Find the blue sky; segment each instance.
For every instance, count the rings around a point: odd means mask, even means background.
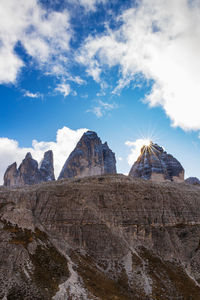
[[[102,140],[107,142],[116,155],[118,172],[127,174],[137,156],[142,139],[149,138],[161,145],[181,162],[186,172],[186,176],[200,176],[200,146],[199,131],[200,127],[199,108],[200,87],[199,82],[200,74],[200,31],[199,26],[200,12],[199,1],[169,0],[167,4],[164,0],[123,1],[111,0],[70,0],[66,1],[2,0],[0,4],[0,91],[1,99],[0,122],[0,183],[7,165],[15,161],[19,164],[27,151],[31,151],[34,157],[39,161],[44,151],[50,149],[54,150],[56,175],[58,174],[65,160],[86,128],[96,131]]]

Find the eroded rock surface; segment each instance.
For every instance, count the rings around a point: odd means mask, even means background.
[[[30,300],[34,299],[75,300],[84,299],[117,300],[170,300],[174,299],[193,300],[200,300],[200,187],[186,184],[179,184],[171,182],[158,183],[119,175],[107,175],[79,179],[50,182],[34,186],[27,186],[13,190],[2,187],[0,191],[0,299],[23,299]]]
[[[170,154],[163,150],[163,148],[151,142],[150,146],[142,146],[141,153],[137,160],[133,165],[130,171],[129,175],[133,177],[142,178],[148,180],[152,180],[160,182],[167,180],[169,181],[182,182],[184,181],[184,170],[182,166],[179,161]]]
[[[37,184],[41,182],[47,182],[45,181],[55,180],[54,174],[53,159],[53,154],[51,150],[46,152],[45,152],[43,160],[42,160],[40,168],[38,168],[38,162],[32,158],[32,157],[31,153],[27,153],[25,158],[20,165],[18,169],[17,168],[17,164],[15,163],[9,166],[6,171],[4,175],[4,185],[9,187],[13,186],[17,186],[30,185]]]
[[[89,132],[84,133],[80,140],[71,154],[65,163],[58,178],[59,179],[66,178],[79,177],[83,177],[96,175],[109,174],[116,174],[116,162],[115,155],[110,149],[106,143],[102,144],[100,139],[95,132],[91,131],[87,131]]]

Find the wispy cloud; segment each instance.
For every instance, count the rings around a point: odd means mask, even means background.
[[[98,100],[97,103],[97,105],[86,111],[89,112],[90,112],[96,115],[98,119],[102,117],[107,113],[113,110],[118,108],[118,105],[115,103],[114,102],[112,103],[105,102],[101,100]]]
[[[35,98],[42,98],[43,96],[41,93],[37,92],[38,93],[33,93],[27,90],[25,90],[24,93],[24,97]]]
[[[86,9],[86,11],[95,11],[97,6],[98,5],[102,3],[105,3],[109,0],[77,0],[78,3]]]
[[[57,91],[61,93],[61,95],[62,93],[64,97],[66,97],[70,94],[71,90],[70,85],[65,83],[60,83],[60,85],[59,83],[55,89],[55,91]]]
[[[67,80],[77,83],[78,85],[82,85],[86,84],[86,81],[79,76],[76,76],[72,77],[74,76],[71,76],[67,77]]]
[[[151,107],[158,106],[162,106],[167,116],[170,117],[173,126],[178,126],[186,130],[196,130],[200,129],[200,120],[199,116],[200,104],[200,87],[199,83],[200,73],[200,29],[199,25],[200,21],[200,8],[198,0],[189,1],[187,0],[159,0],[144,0],[137,1],[138,5],[123,12],[118,19],[119,23],[116,29],[108,28],[104,34],[88,37],[83,45],[81,50],[77,56],[77,60],[86,66],[88,74],[92,76],[97,82],[101,82],[100,78],[103,71],[109,67],[119,66],[119,79],[115,93],[123,88],[141,74],[144,80],[153,82],[151,92],[146,96],[145,100]]]

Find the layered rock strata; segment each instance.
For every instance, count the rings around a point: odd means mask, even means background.
[[[163,150],[163,148],[151,142],[149,146],[142,146],[141,153],[137,160],[133,165],[130,171],[129,175],[133,177],[142,178],[148,180],[152,180],[160,182],[167,180],[169,181],[182,182],[184,181],[184,170],[182,166],[179,161],[170,154]]]
[[[103,145],[100,139],[95,132],[91,131],[87,131],[89,132],[84,133],[80,140],[71,154],[65,163],[58,178],[59,179],[66,178],[79,177],[83,177],[95,175],[110,174],[116,174],[116,163],[115,154],[111,151],[106,142]]]
[[[54,174],[53,159],[53,154],[51,150],[45,152],[43,160],[41,161],[41,165],[39,169],[38,166],[38,162],[32,158],[32,157],[31,153],[27,153],[25,158],[20,165],[18,169],[17,170],[17,165],[18,164],[14,163],[8,167],[4,175],[4,186],[17,186],[30,185],[48,181],[55,180]]]
[[[4,187],[0,188],[0,299],[53,300],[79,299],[122,300],[170,300],[174,299],[193,300],[200,300],[200,187],[191,185],[171,183],[158,183],[117,175],[106,175],[72,180],[52,182],[45,184],[24,187],[14,190],[9,190]]]

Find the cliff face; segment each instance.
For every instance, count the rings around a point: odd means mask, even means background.
[[[69,157],[65,163],[58,178],[59,179],[66,178],[79,177],[83,177],[96,175],[109,174],[116,174],[116,165],[115,154],[111,151],[106,143],[102,144],[100,139],[95,132],[89,131],[84,133],[82,137]]]
[[[37,184],[41,182],[47,182],[45,181],[55,180],[54,174],[53,161],[53,154],[51,150],[46,152],[45,151],[44,157],[41,163],[41,167],[39,169],[37,161],[32,158],[31,153],[27,153],[26,157],[25,158],[20,165],[18,169],[17,168],[17,164],[15,163],[9,166],[6,171],[4,175],[4,185],[9,187],[13,186],[17,186],[30,185]]]
[[[45,183],[40,185],[7,190],[5,187],[0,189],[0,233],[1,237],[0,258],[0,299],[55,299],[62,300],[71,299],[75,300],[84,299],[123,300],[132,299],[137,300],[183,299],[199,300],[200,294],[200,187],[191,185],[171,183],[156,183],[119,175],[109,175],[86,178]]]
[[[141,153],[137,160],[132,167],[130,171],[129,175],[133,177],[142,178],[147,180],[151,179],[152,180],[161,182],[161,181],[169,180],[167,181],[184,182],[184,170],[182,166],[178,160],[171,155],[164,151],[163,148],[151,142],[150,146],[145,146],[141,148]]]

